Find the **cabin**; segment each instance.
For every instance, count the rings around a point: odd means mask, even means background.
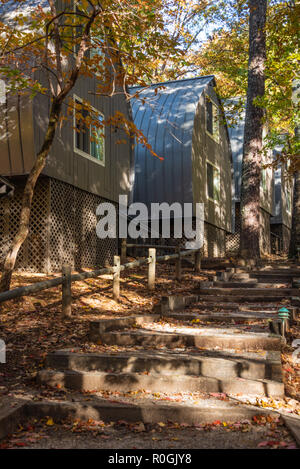
[[[96,233],[96,207],[102,202],[112,202],[117,208],[120,194],[129,194],[133,154],[130,141],[122,129],[105,126],[104,135],[98,135],[96,139],[89,139],[92,128],[78,129],[74,115],[67,117],[66,121],[58,128],[46,165],[37,183],[33,201],[29,235],[18,255],[17,268],[30,271],[49,272],[60,271],[63,263],[69,263],[73,268],[94,267],[111,262],[118,249],[118,239],[98,239]],[[0,173],[14,188],[14,195],[10,198],[0,198],[0,268],[5,257],[9,244],[17,229],[23,190],[26,177],[30,171],[43,141],[49,116],[50,100],[48,94],[38,94],[32,99],[19,95],[8,95],[5,90],[5,84],[2,80],[0,87]],[[75,102],[88,102],[99,115],[99,119],[106,119],[120,111],[130,120],[130,107],[122,89],[116,89],[116,94],[110,97],[97,95],[97,77],[80,77],[72,93]],[[43,71],[37,70],[34,77],[46,87],[47,81]],[[63,112],[67,116],[67,100]]]
[[[216,93],[214,75],[154,84],[146,88],[130,88],[132,108],[132,115],[135,125],[141,130],[156,154],[164,159],[162,161],[153,155],[147,147],[141,144],[135,146],[134,180],[132,194],[132,201],[145,203],[149,211],[151,203],[185,203],[192,203],[195,211],[195,203],[204,203],[204,241],[203,256],[208,257],[221,257],[225,255],[227,233],[231,232],[232,165],[232,160],[229,136],[220,101]],[[175,245],[178,240],[172,239],[165,242]],[[148,243],[156,240],[148,239]],[[157,243],[162,244],[162,238]]]
[[[233,196],[233,233],[228,235],[226,242],[228,255],[234,255],[238,253],[240,244],[240,228],[241,224],[240,215],[241,186],[242,172],[243,148],[244,135],[245,111],[241,111],[237,124],[229,126],[229,133],[231,145],[234,171]],[[260,223],[261,227],[260,248],[262,254],[270,254],[271,250],[271,228],[270,221],[273,214],[274,202],[274,188],[273,169],[269,167],[261,169],[260,206]],[[264,156],[264,164],[272,163],[272,155],[269,154]]]

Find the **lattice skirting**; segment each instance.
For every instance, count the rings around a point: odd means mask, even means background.
[[[77,270],[87,266],[92,268],[112,263],[113,256],[117,251],[118,240],[112,239],[100,240],[96,235],[96,226],[97,222],[96,207],[106,200],[98,196],[51,178],[43,177],[38,180],[33,200],[30,224],[30,233],[19,253],[17,263],[17,269],[22,270],[40,272],[51,272],[60,271],[63,263],[68,263]],[[17,230],[20,213],[24,180],[20,179],[13,181],[16,185],[15,196],[11,199],[0,199],[0,266],[2,266],[4,258],[10,243]]]

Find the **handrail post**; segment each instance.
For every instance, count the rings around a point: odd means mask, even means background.
[[[176,250],[177,254],[178,254],[178,258],[176,260],[176,280],[180,281],[181,279],[181,257],[180,246],[178,246]]]
[[[125,237],[121,242],[121,263],[122,265],[126,263],[127,257],[127,240]]]
[[[156,263],[156,249],[154,248],[149,248],[148,253],[149,260],[148,269],[148,289],[150,290],[154,290],[155,288],[155,283]]]
[[[63,276],[62,285],[62,312],[63,316],[68,317],[72,316],[72,311],[71,306],[72,302],[71,285],[71,266],[69,265],[63,265],[62,268],[62,278]]]
[[[200,248],[195,254],[195,272],[198,273],[201,271],[201,253]]]
[[[120,257],[118,256],[114,256],[114,264],[113,283],[113,299],[116,301],[118,301],[120,296]]]

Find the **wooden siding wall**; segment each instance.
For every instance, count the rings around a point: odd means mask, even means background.
[[[44,174],[110,200],[117,201],[119,194],[129,193],[130,188],[129,183],[132,161],[132,152],[129,139],[121,129],[116,131],[108,125],[105,129],[105,167],[81,155],[74,151],[74,138],[73,117],[68,115],[68,118],[58,130],[47,163]],[[95,78],[81,77],[72,93],[88,102],[103,114],[105,119],[114,114],[117,110],[121,112],[129,119],[129,106],[123,94],[119,94],[112,97],[96,96],[97,88],[97,82]],[[46,128],[50,102],[48,96],[38,96],[34,101],[34,108],[35,144],[36,152],[40,148]],[[125,139],[127,143],[118,144],[117,140]],[[67,101],[64,107],[64,113],[67,114]]]
[[[128,194],[130,190],[130,179],[133,163],[133,153],[129,139],[123,130],[115,130],[108,126],[105,131],[105,167],[74,152],[74,140],[73,117],[69,116],[67,121],[58,129],[43,174],[73,185],[84,190],[117,202],[119,194]],[[28,98],[20,98],[16,96],[8,97],[6,105],[0,105],[0,174],[4,176],[14,176],[27,174],[31,169],[37,153],[41,147],[47,126],[49,113],[50,99],[48,95],[37,95],[33,101]],[[112,97],[96,97],[97,84],[96,79],[81,78],[74,90],[75,94],[87,100],[107,118],[119,110],[130,120],[129,105],[122,93]],[[40,72],[35,76],[42,84],[46,84],[45,79]],[[126,143],[118,144],[117,140],[126,140]],[[67,110],[67,104],[64,105],[64,114]]]
[[[4,176],[11,176],[23,174],[30,171],[34,158],[34,143],[32,106],[29,100],[19,96],[7,96],[7,100],[5,104],[0,104],[0,174]]]
[[[81,189],[113,201],[118,201],[119,194],[128,194],[130,190],[130,179],[133,162],[133,153],[130,140],[123,131],[107,127],[105,133],[105,166],[91,160],[74,152],[74,141],[73,116],[68,116],[68,120],[64,122],[57,131],[43,174],[75,186]],[[33,100],[27,98],[22,100],[16,97],[8,97],[6,105],[0,105],[0,174],[6,176],[24,175],[30,171],[34,162],[36,153],[40,150],[48,123],[50,96],[38,94]],[[96,96],[97,90],[97,81],[95,77],[80,77],[72,93],[86,100],[108,118],[118,110],[130,120],[130,107],[121,89],[116,89],[117,94],[112,97]],[[38,70],[34,76],[46,89],[48,86],[45,73]],[[58,11],[63,8],[64,0],[56,0]],[[68,98],[63,108],[66,115]],[[117,140],[126,140],[125,144],[118,144]]]
[[[193,194],[194,202],[205,202],[205,221],[226,231],[231,231],[231,218],[232,214],[231,210],[232,194],[231,155],[230,146],[227,135],[226,127],[221,122],[219,130],[219,141],[218,143],[206,133],[205,94],[208,94],[217,105],[219,101],[212,86],[208,86],[205,91],[201,96],[195,117],[193,139],[192,155],[193,169]],[[214,202],[207,198],[206,187],[206,163],[207,161],[218,167],[220,171],[220,203]]]

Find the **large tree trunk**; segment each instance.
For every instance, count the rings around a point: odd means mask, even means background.
[[[294,174],[294,185],[293,200],[292,219],[292,223],[291,236],[289,250],[289,257],[294,258],[298,256],[297,248],[300,248],[300,170]]]
[[[5,291],[10,289],[11,279],[14,269],[18,253],[22,245],[26,239],[29,232],[30,215],[31,211],[32,200],[36,183],[39,176],[45,165],[47,156],[49,152],[54,139],[61,111],[62,103],[62,99],[57,99],[53,101],[50,113],[49,122],[43,145],[37,156],[33,167],[27,179],[23,194],[22,203],[19,226],[17,233],[15,236],[5,259],[0,285],[0,291]]]
[[[264,109],[255,105],[253,101],[255,98],[263,96],[265,91],[265,73],[266,47],[265,26],[266,20],[267,0],[249,0],[250,17],[249,22],[249,49],[248,82],[247,100],[245,122],[243,156],[242,180],[241,197],[241,232],[240,255],[244,258],[256,258],[260,257],[260,194],[261,164],[262,160],[261,153],[263,142],[263,125]]]

